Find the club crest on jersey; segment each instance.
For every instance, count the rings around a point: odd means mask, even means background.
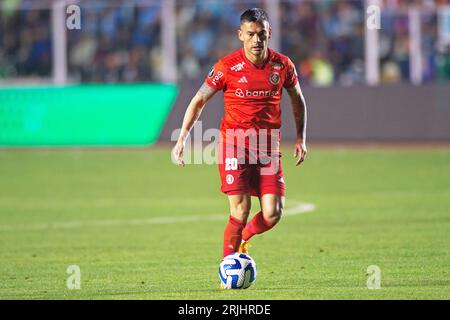
[[[280,81],[280,74],[277,72],[272,72],[269,76],[269,82],[274,85],[278,85]]]
[[[227,184],[232,184],[234,181],[234,177],[230,174],[229,173],[226,177],[226,180]]]
[[[214,66],[209,73],[208,75],[208,79],[209,78],[213,77],[215,71],[214,68]]]

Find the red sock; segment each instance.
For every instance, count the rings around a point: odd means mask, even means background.
[[[242,238],[242,231],[245,225],[245,223],[237,219],[230,215],[228,223],[224,230],[223,253],[223,257],[238,251]]]
[[[265,220],[263,216],[262,212],[258,212],[253,218],[245,227],[243,230],[242,235],[242,239],[246,241],[247,241],[253,236],[256,234],[260,234],[265,232],[271,229],[274,225],[272,225]]]

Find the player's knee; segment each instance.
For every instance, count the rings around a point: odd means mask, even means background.
[[[267,223],[272,226],[276,225],[280,220],[282,215],[282,208],[277,208],[264,213],[263,211],[264,219],[266,222]]]
[[[250,212],[250,209],[245,205],[239,205],[241,204],[237,205],[233,208],[232,207],[231,214],[232,216],[242,221],[246,222]]]

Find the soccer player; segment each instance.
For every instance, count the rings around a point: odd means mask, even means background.
[[[269,48],[268,43],[271,36],[271,29],[266,11],[258,8],[247,9],[241,16],[238,37],[243,43],[243,47],[219,60],[214,66],[201,87],[191,101],[186,111],[178,140],[172,152],[174,158],[180,166],[184,166],[183,152],[187,136],[208,100],[218,91],[223,91],[225,112],[221,125],[221,138],[219,144],[219,171],[222,182],[221,191],[228,196],[230,207],[230,215],[224,232],[223,247],[223,257],[235,252],[248,253],[248,242],[254,235],[263,233],[273,228],[280,220],[285,199],[285,186],[279,151],[281,119],[280,101],[283,87],[288,91],[295,121],[297,137],[294,147],[294,155],[297,167],[304,161],[307,152],[306,143],[306,107],[294,64],[289,58]],[[251,196],[259,197],[261,210],[247,223],[251,207]]]

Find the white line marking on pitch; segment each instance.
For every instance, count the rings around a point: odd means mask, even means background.
[[[85,226],[99,226],[103,227],[108,226],[139,225],[165,224],[202,221],[218,221],[223,220],[226,218],[224,214],[215,214],[213,215],[174,216],[170,217],[158,217],[143,219],[121,219],[111,220],[111,219],[82,222],[73,221],[69,222],[42,223],[32,224],[22,224],[0,225],[0,231],[26,231],[60,229],[70,229],[79,228]],[[290,216],[308,213],[313,211],[317,208],[314,204],[308,203],[302,203],[298,202],[295,207],[284,209],[283,216]]]

